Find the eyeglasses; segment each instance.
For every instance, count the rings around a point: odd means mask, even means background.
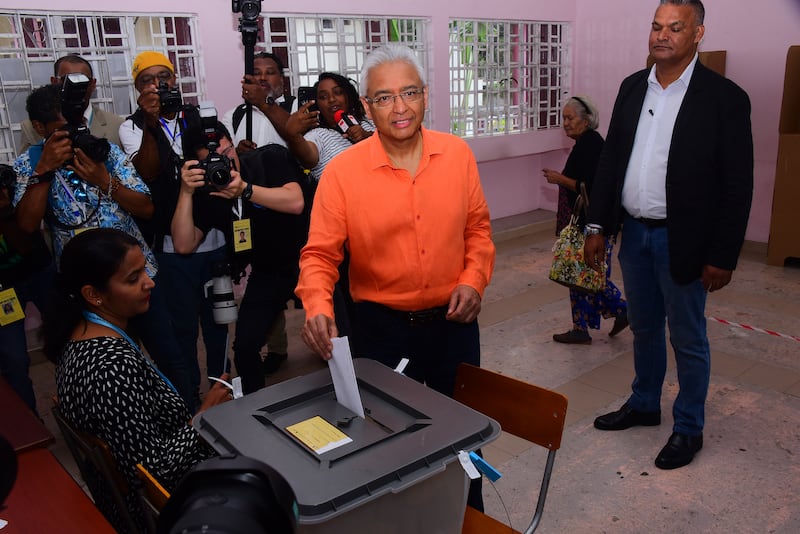
[[[387,107],[394,104],[395,99],[399,97],[406,103],[411,103],[420,100],[424,93],[424,88],[420,89],[413,89],[401,92],[395,95],[382,95],[374,98],[364,97],[367,102],[378,107]]]
[[[151,85],[156,79],[160,82],[167,82],[171,80],[173,75],[170,71],[166,70],[160,72],[155,75],[149,74],[142,75],[138,77],[137,82],[143,85]]]

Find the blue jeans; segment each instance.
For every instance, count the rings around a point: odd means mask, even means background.
[[[673,405],[674,431],[692,436],[700,435],[704,426],[704,407],[710,381],[710,353],[706,330],[705,307],[707,295],[699,278],[686,285],[675,284],[669,269],[668,236],[666,227],[651,228],[626,215],[624,222],[622,243],[619,254],[628,305],[628,316],[634,339],[634,359],[636,376],[632,384],[633,392],[628,402],[633,409],[650,412],[659,411],[667,357],[665,329],[665,319],[669,326],[671,343],[675,353],[679,393]]]
[[[156,253],[159,266],[158,276],[167,300],[167,308],[171,317],[175,335],[189,373],[191,385],[196,392],[199,387],[201,376],[197,355],[197,344],[199,332],[198,319],[202,332],[206,353],[208,375],[217,377],[231,368],[228,358],[228,324],[216,324],[213,318],[212,300],[205,297],[204,284],[212,279],[212,266],[218,262],[225,261],[227,252],[224,246],[212,251],[185,255],[170,253]]]
[[[35,396],[32,383],[29,376],[30,361],[26,339],[24,320],[20,320],[13,323],[0,327],[0,374],[31,409],[35,413],[37,413]],[[55,270],[53,263],[34,273],[24,281],[13,286],[23,310],[28,302],[33,302],[43,317],[46,313],[46,303],[53,281]]]

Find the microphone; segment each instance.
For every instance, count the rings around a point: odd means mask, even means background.
[[[349,128],[351,126],[357,125],[358,123],[355,118],[350,114],[346,114],[342,109],[335,111],[334,118],[338,127],[342,133],[345,133]]]

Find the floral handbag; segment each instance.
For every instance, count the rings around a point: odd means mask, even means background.
[[[596,271],[588,266],[583,257],[585,237],[582,229],[578,223],[580,213],[588,206],[588,202],[584,184],[581,184],[581,192],[575,204],[569,224],[561,231],[552,249],[554,256],[549,276],[550,280],[573,289],[594,293],[604,289],[606,277],[605,275],[606,265],[602,264],[602,274]]]

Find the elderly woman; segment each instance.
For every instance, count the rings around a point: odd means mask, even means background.
[[[125,232],[111,228],[87,230],[72,238],[66,245],[61,256],[54,310],[45,326],[47,356],[56,363],[56,383],[60,410],[79,429],[102,439],[108,444],[121,472],[132,487],[137,487],[136,464],[141,462],[166,488],[172,488],[194,464],[213,455],[213,451],[202,441],[190,424],[191,414],[171,383],[142,352],[127,331],[130,319],[146,311],[154,284],[145,271],[145,257],[137,240]],[[229,392],[220,384],[216,384],[207,394],[200,411],[229,399]],[[133,516],[142,521],[135,490],[128,497],[128,505]],[[113,509],[102,511],[114,521],[118,513]]]
[[[574,96],[567,101],[563,110],[563,125],[566,135],[576,142],[561,173],[551,169],[542,169],[547,182],[559,185],[556,234],[558,235],[569,222],[582,183],[589,192],[604,143],[602,136],[596,131],[599,121],[597,109],[590,99],[584,96]],[[606,238],[606,288],[598,294],[592,294],[570,289],[570,297],[573,325],[572,329],[562,334],[553,334],[555,342],[571,344],[590,344],[592,340],[587,328],[599,329],[601,316],[605,318],[615,317],[615,321],[609,335],[613,337],[628,326],[627,306],[619,290],[610,280],[611,272],[610,258],[613,245],[613,238]],[[582,213],[578,224],[584,225]]]

